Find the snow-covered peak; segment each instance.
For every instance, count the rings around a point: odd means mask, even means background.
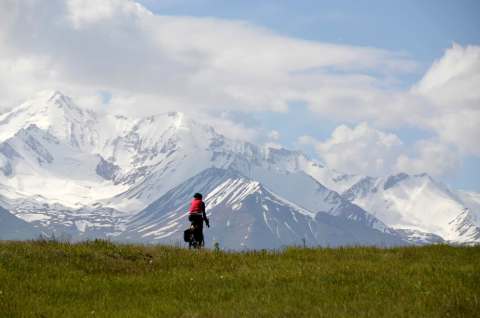
[[[388,225],[397,229],[405,229],[440,235],[443,239],[460,242],[465,241],[470,241],[475,235],[471,233],[467,234],[458,229],[469,227],[477,231],[479,223],[475,217],[475,213],[467,215],[464,211],[468,206],[460,193],[456,193],[443,184],[435,180],[427,174],[410,175],[403,173],[377,178],[366,177],[360,180],[348,190],[343,193],[343,197],[360,206],[374,215]]]
[[[32,98],[24,102],[19,106],[0,116],[0,142],[12,137],[19,131],[33,125],[43,130],[60,139],[72,141],[72,138],[76,138],[75,134],[81,134],[83,130],[90,128],[95,123],[96,119],[95,114],[91,111],[85,110],[79,107],[68,97],[57,91],[44,91],[39,93]]]
[[[55,113],[53,112],[60,110],[73,116],[82,116],[83,110],[76,106],[72,99],[58,91],[41,91],[31,98],[25,101],[18,107],[13,110],[28,112],[33,115],[38,113],[49,114]]]
[[[343,194],[343,196],[348,199],[365,195],[370,191],[401,191],[402,188],[421,187],[431,186],[432,187],[436,187],[448,192],[448,190],[446,186],[436,181],[426,173],[411,175],[404,173],[400,173],[382,177],[371,177],[367,176],[358,178],[356,182],[348,189]]]
[[[194,120],[185,114],[180,112],[167,112],[136,119],[132,118],[131,120],[135,122],[131,130],[146,139],[159,139],[163,135],[162,139],[175,137],[179,140],[191,139],[193,138],[200,142],[203,138],[206,144],[210,138],[218,135],[212,127],[205,125]]]

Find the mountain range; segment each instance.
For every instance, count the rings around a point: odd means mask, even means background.
[[[89,110],[79,106],[69,97],[55,91],[41,93],[0,116],[0,239],[27,239],[41,235],[53,235],[73,240],[100,238],[130,242],[179,244],[183,231],[188,225],[186,214],[188,204],[194,192],[203,192],[212,227],[206,230],[207,247],[216,242],[228,249],[277,248],[288,245],[328,246],[359,245],[389,246],[446,242],[454,244],[472,244],[480,242],[480,194],[451,189],[427,174],[414,175],[400,174],[382,177],[373,177],[347,174],[333,170],[297,151],[259,146],[248,142],[230,139],[218,133],[214,128],[199,122],[182,113],[174,112],[139,118],[132,118]]]

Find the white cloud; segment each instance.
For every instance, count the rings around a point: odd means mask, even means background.
[[[143,15],[150,15],[149,11],[139,4],[131,1],[119,0],[104,0],[100,1],[94,0],[66,0],[67,16],[75,28],[79,29],[100,23],[104,21],[121,20],[133,20],[137,18],[142,18]],[[123,21],[124,23],[129,21]]]
[[[405,154],[401,154],[398,158],[395,167],[397,171],[405,171],[414,174],[427,172],[435,176],[447,175],[459,167],[460,163],[460,159],[457,151],[453,148],[441,143],[431,140],[420,140],[415,145],[415,149],[416,157],[410,157]]]
[[[317,141],[314,137],[307,135],[303,135],[297,138],[297,143],[302,146],[314,145],[318,142]]]
[[[276,141],[280,139],[280,133],[276,130],[271,130],[268,134],[268,138],[273,141]]]
[[[205,113],[197,113],[194,118],[199,121],[204,122],[213,127],[216,131],[225,136],[232,139],[242,140],[252,142],[256,142],[260,137],[260,135],[264,132],[254,127],[250,127],[246,125],[240,121],[236,121],[231,118],[224,112],[219,114],[214,115],[209,113],[203,112]]]
[[[453,46],[447,50],[442,58],[435,62],[433,64],[413,90],[433,100],[438,107],[455,108],[460,107],[466,107],[479,108],[480,94],[479,86],[480,88],[480,46],[469,46],[463,47],[457,44],[453,44]]]
[[[401,150],[402,143],[396,135],[383,132],[370,127],[367,123],[362,123],[353,128],[343,125],[336,128],[328,140],[317,142],[311,137],[305,136],[299,140],[302,143],[313,143],[319,155],[329,167],[342,171],[359,174],[376,175],[383,175],[389,173],[397,157]]]
[[[426,172],[436,176],[445,175],[459,166],[458,152],[453,148],[433,140],[419,140],[411,149],[401,141],[397,135],[381,131],[370,126],[366,123],[362,123],[352,128],[342,125],[336,128],[329,139],[321,142],[310,136],[301,136],[298,140],[298,144],[314,146],[319,156],[327,165],[340,171],[364,175],[379,176],[400,172],[405,172],[414,174]]]
[[[429,128],[436,132],[443,142],[456,145],[464,153],[480,156],[480,145],[478,141],[480,133],[480,46],[469,46],[463,47],[456,44],[447,50],[442,58],[434,63],[419,83],[411,90],[428,100],[433,108],[428,115],[418,119],[419,125]]]
[[[315,145],[320,156],[331,166],[343,171],[375,175],[400,171],[415,173],[427,172],[433,175],[442,175],[450,173],[459,167],[463,155],[480,155],[480,147],[478,141],[480,134],[480,64],[480,46],[468,46],[464,47],[454,44],[441,58],[432,65],[418,84],[408,91],[387,94],[372,90],[362,97],[346,96],[341,92],[337,94],[341,98],[351,98],[350,106],[344,107],[330,98],[335,92],[322,98],[326,99],[320,104],[327,108],[336,104],[344,111],[343,115],[352,122],[363,117],[381,127],[392,127],[401,126],[406,123],[431,132],[433,136],[431,140],[418,140],[411,150],[397,142],[394,147],[384,142],[386,134],[363,123],[353,129],[343,126],[336,129],[329,140],[320,142],[308,136],[302,136],[298,141],[299,143]],[[385,114],[377,114],[382,108]],[[362,162],[357,162],[355,158],[362,158]],[[364,106],[362,101],[366,101]]]
[[[40,78],[33,76],[21,85],[32,94],[40,87],[50,85],[55,89],[61,84],[63,90],[72,95],[91,94],[99,89],[112,91],[120,95],[137,95],[168,103],[164,105],[148,103],[142,106],[147,112],[163,108],[254,111],[286,111],[289,100],[308,99],[316,92],[328,91],[333,86],[341,87],[345,92],[364,89],[376,82],[375,77],[357,75],[369,71],[393,74],[411,70],[416,66],[413,61],[402,55],[378,49],[343,45],[334,45],[279,36],[266,29],[243,22],[209,18],[157,16],[133,1],[108,0],[104,1],[71,0],[65,1],[53,0],[47,1],[5,1],[0,4],[0,13],[2,46],[8,46],[9,53],[1,59],[23,58],[34,62],[40,58],[48,64],[38,70]],[[15,77],[3,83],[5,91],[11,91]],[[15,100],[14,96],[2,97],[1,105]],[[55,73],[54,79],[47,75]]]

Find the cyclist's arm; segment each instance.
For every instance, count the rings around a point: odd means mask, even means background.
[[[208,219],[207,218],[206,212],[205,209],[205,205],[203,201],[201,204],[201,209],[204,220]]]
[[[208,228],[209,226],[210,228],[209,219],[207,217],[205,210],[205,205],[202,201],[201,207],[202,209],[203,219],[204,221]]]

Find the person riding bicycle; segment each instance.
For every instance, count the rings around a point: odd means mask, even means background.
[[[189,209],[189,221],[191,222],[191,226],[194,231],[194,236],[196,241],[201,243],[202,246],[204,244],[203,233],[203,221],[209,228],[209,220],[207,217],[205,210],[205,204],[202,200],[202,194],[198,193],[195,193]]]

